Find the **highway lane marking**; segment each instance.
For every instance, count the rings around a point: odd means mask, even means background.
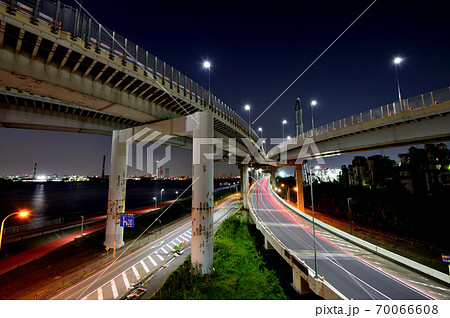
[[[140,263],[147,274],[149,271],[149,270],[145,263],[144,264],[144,260],[141,260]]]
[[[147,258],[151,261],[154,266],[156,267],[157,265],[156,261],[154,261],[154,259],[149,255]]]
[[[127,277],[125,272],[122,272],[122,277],[125,285],[127,289],[130,288],[130,284]]]
[[[102,288],[98,288],[97,290],[98,298],[96,299],[100,300],[103,300],[103,293]]]
[[[115,279],[111,280],[111,286],[113,294],[114,299],[117,299],[118,297],[118,293],[116,285],[114,280]]]
[[[104,296],[102,288],[110,282],[111,282],[111,286],[114,297],[117,298],[118,296],[118,291],[116,283],[114,280],[120,276],[122,276],[125,287],[128,288],[130,287],[130,283],[128,279],[125,271],[121,273],[114,278],[103,285],[97,290],[97,294],[100,299],[104,299]],[[193,232],[189,230],[182,234],[178,237],[185,241],[189,241],[188,237],[192,237],[188,234]],[[131,268],[135,275],[138,280],[141,278],[136,268],[137,267],[132,266]],[[141,264],[146,272],[149,272],[148,268],[142,259]],[[150,255],[148,257],[154,266],[157,266],[157,264]],[[165,242],[161,241],[150,248],[152,248],[160,246]],[[164,258],[156,252],[154,252],[161,261],[164,261]],[[183,242],[179,239],[175,239],[171,242],[173,245],[177,245],[173,242]],[[94,294],[93,292],[87,296],[83,297],[83,299],[87,299],[90,296]],[[161,248],[162,251],[167,252],[164,248]],[[141,254],[146,252],[144,250]],[[124,259],[121,260],[124,261]],[[116,295],[117,292],[117,297]]]
[[[166,247],[171,250],[173,249],[173,246],[171,246],[168,244],[167,243]]]
[[[134,273],[136,278],[138,279],[136,280],[140,280],[140,276],[137,270],[134,265],[131,267],[133,272]]]

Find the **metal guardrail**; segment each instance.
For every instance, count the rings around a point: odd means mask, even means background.
[[[332,131],[344,128],[377,119],[391,116],[395,114],[407,112],[419,108],[436,104],[450,100],[450,87],[449,87],[403,100],[401,102],[397,101],[390,104],[373,109],[329,123],[308,131],[299,136],[299,139],[304,139],[319,135]]]
[[[11,234],[23,232],[41,228],[57,225],[63,224],[64,223],[64,219],[65,218],[61,217],[60,218],[46,221],[27,224],[5,228],[3,232],[3,235],[11,235]]]
[[[87,50],[94,46],[96,53],[103,51],[108,53],[111,59],[118,58],[124,66],[128,63],[132,64],[135,71],[139,68],[144,70],[144,76],[151,76],[155,79],[161,80],[163,84],[168,83],[171,89],[176,88],[178,92],[206,106],[211,111],[227,120],[233,125],[249,135],[249,124],[242,119],[238,114],[210,92],[184,75],[174,68],[142,48],[98,23],[78,9],[64,4],[60,1],[42,0],[0,0],[0,2],[5,4],[9,13],[14,15],[17,10],[29,16],[31,23],[37,24],[41,22],[51,26],[52,31],[56,34],[60,31],[66,31],[70,33],[73,40],[80,38],[84,41],[84,45]],[[251,137],[254,141],[259,139],[257,133],[252,128]]]

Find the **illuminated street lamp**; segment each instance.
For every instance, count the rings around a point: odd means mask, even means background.
[[[155,209],[157,209],[157,197],[153,197],[153,199],[155,202]]]
[[[248,118],[249,126],[249,134],[251,137],[251,126],[250,115],[250,111],[251,109],[250,104],[249,106],[248,104],[244,106],[244,109],[248,111],[248,116],[249,120]]]
[[[1,224],[0,231],[0,251],[1,249],[2,238],[3,234],[4,224],[7,218],[8,218],[13,215],[17,214],[21,217],[24,217],[28,215],[30,213],[26,211],[18,211],[20,212],[15,212],[10,214],[4,218]]]
[[[161,204],[163,201],[163,193],[164,189],[161,189]]]
[[[174,192],[176,193],[176,200],[178,200],[178,191]]]
[[[396,57],[393,62],[394,62],[396,73],[397,84],[399,100],[400,109],[403,110],[402,107],[401,99],[401,95],[399,81],[398,73],[398,69],[397,65],[401,63],[404,59],[399,57]]]
[[[208,70],[208,105],[212,104],[210,102],[211,93],[210,88],[210,73],[211,63],[208,61],[204,61],[203,66],[205,68]]]
[[[284,142],[284,126],[287,122],[288,121],[284,120],[282,122],[282,128],[283,140]]]

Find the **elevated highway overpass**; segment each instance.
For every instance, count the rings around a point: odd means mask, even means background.
[[[300,164],[303,160],[311,158],[311,155],[325,157],[348,153],[417,144],[437,142],[450,140],[450,86],[443,89],[414,97],[402,101],[403,107],[399,106],[398,102],[367,111],[353,116],[347,117],[309,131],[302,134],[296,138],[285,140],[280,144],[272,148],[267,154],[267,158],[286,164]],[[303,146],[309,151],[301,151]]]
[[[125,194],[129,144],[138,142],[164,143],[194,150],[193,163],[193,240],[192,262],[195,268],[206,274],[212,269],[212,231],[213,161],[205,156],[215,152],[214,145],[236,158],[244,158],[251,154],[248,148],[249,143],[264,157],[264,151],[256,145],[257,135],[241,117],[218,98],[177,70],[117,33],[104,27],[80,9],[65,5],[61,1],[39,0],[0,0],[0,126],[22,128],[56,130],[113,135],[106,236],[105,245],[113,249],[123,244],[123,228],[119,226],[120,214],[125,211]],[[205,145],[202,140],[221,139],[222,143]],[[244,182],[244,192],[248,190],[248,182]],[[247,172],[247,165],[243,164],[242,170]]]

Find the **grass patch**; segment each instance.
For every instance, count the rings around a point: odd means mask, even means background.
[[[252,238],[248,228],[248,217],[247,212],[240,210],[223,222],[214,239],[214,265],[215,271],[210,275],[202,277],[191,275],[191,260],[189,256],[183,264],[169,276],[162,288],[149,299],[182,300],[207,299],[211,300],[226,299],[234,300],[238,299],[243,300],[263,300],[288,299],[283,290],[274,272],[267,269],[262,257],[256,248],[254,239]]]

